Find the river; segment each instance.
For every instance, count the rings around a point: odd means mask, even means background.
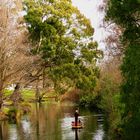
[[[95,113],[88,110],[84,110],[80,109],[80,119],[83,123],[84,124],[84,128],[76,130],[71,129],[71,122],[75,120],[73,115],[75,110],[75,107],[71,105],[53,104],[43,104],[39,105],[39,104],[34,105],[36,104],[32,105],[32,109],[30,114],[22,116],[20,120],[16,123],[11,123],[6,121],[0,123],[0,140],[104,140],[104,137],[105,133],[103,129],[103,115],[101,114]]]

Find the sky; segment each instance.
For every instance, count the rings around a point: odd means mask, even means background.
[[[98,8],[100,4],[101,5],[103,0],[72,0],[73,5],[77,7],[80,11],[83,14],[89,19],[90,19],[92,25],[95,31],[94,34],[94,38],[98,43],[100,48],[104,48],[104,43],[102,42],[105,37],[105,33],[106,34],[104,29],[100,27],[101,24],[103,20],[104,14],[105,13],[101,12],[103,13],[99,12]]]

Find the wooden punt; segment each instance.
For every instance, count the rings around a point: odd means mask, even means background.
[[[81,123],[77,123],[77,125],[75,125],[75,122],[73,122],[71,123],[72,129],[79,129],[83,128],[83,124]]]

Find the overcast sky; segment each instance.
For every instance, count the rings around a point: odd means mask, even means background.
[[[100,28],[100,24],[101,24],[103,19],[104,13],[99,12],[98,8],[101,4],[103,0],[72,0],[73,5],[77,7],[81,12],[82,13],[89,19],[90,19],[91,23],[94,28],[95,32],[94,34],[94,38],[99,44],[99,46],[104,48],[104,44],[100,42],[104,39],[105,35],[105,30],[102,28]]]

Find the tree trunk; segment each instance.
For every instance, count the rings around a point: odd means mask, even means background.
[[[36,85],[36,101],[39,102],[40,93],[38,85],[39,81],[40,80],[37,80]]]
[[[14,105],[16,106],[19,102],[23,101],[23,99],[21,95],[20,89],[20,85],[21,84],[17,83],[13,92],[13,93],[10,98],[13,102]]]
[[[1,110],[3,102],[3,82],[0,82],[0,110]]]
[[[43,70],[43,83],[42,86],[44,90],[45,87],[45,67]]]

